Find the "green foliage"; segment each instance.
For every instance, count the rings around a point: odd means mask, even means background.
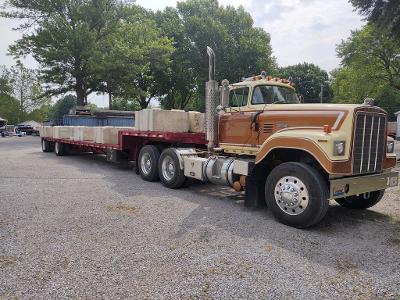
[[[332,88],[334,96],[334,102],[343,103],[362,103],[365,98],[370,97],[375,99],[377,104],[388,111],[390,119],[394,118],[394,112],[400,110],[400,46],[399,42],[390,37],[386,31],[382,31],[371,25],[366,25],[361,30],[353,31],[349,39],[343,42],[338,46],[337,51],[339,56],[342,60],[342,67],[332,72]]]
[[[313,64],[305,63],[301,63],[296,65],[280,68],[278,72],[280,77],[288,79],[290,78],[296,85],[296,89],[298,93],[304,97],[304,102],[311,103],[320,102],[321,85],[324,85],[324,95],[323,102],[328,102],[330,98],[330,94],[327,82],[329,78],[328,73],[317,66]]]
[[[117,97],[113,97],[112,102],[112,107],[114,110],[133,111],[139,110],[141,109],[140,105],[137,101],[133,101],[127,98]]]
[[[172,41],[167,38],[162,36],[160,31],[151,17],[151,13],[139,7],[133,6],[125,7],[126,16],[124,22],[121,22],[107,40],[99,56],[103,58],[98,68],[98,73],[102,82],[104,82],[104,90],[114,95],[126,98],[134,99],[139,103],[141,108],[146,108],[149,104],[151,98],[160,95],[162,89],[160,85],[162,82],[159,78],[167,78],[170,74],[170,57],[173,51]]]
[[[368,76],[370,80],[376,81],[380,84],[387,84],[396,89],[400,90],[400,41],[395,40],[385,31],[380,30],[371,25],[367,25],[360,30],[353,31],[351,35],[346,41],[342,41],[340,45],[338,45],[337,50],[338,55],[342,60],[342,65],[351,67]]]
[[[400,39],[400,4],[398,0],[388,0],[384,1],[370,0],[349,0],[352,4],[362,15],[366,16],[367,20],[372,23],[383,29],[388,29],[392,36],[396,38],[396,39]]]
[[[40,77],[47,86],[46,95],[58,95],[71,91],[75,91],[80,105],[86,104],[87,95],[96,89],[98,84],[93,73],[94,55],[94,50],[101,47],[105,37],[112,32],[117,22],[116,9],[118,2],[113,0],[58,0],[54,1],[44,0],[29,1],[21,0],[10,0],[9,5],[1,12],[1,16],[26,20],[26,23],[20,27],[31,29],[28,34],[24,34],[20,40],[10,47],[10,53],[18,58],[30,54],[37,60],[40,66]]]
[[[377,105],[381,107],[387,111],[388,112],[388,116],[390,121],[395,121],[396,119],[395,115],[394,114],[395,112],[400,111],[400,91],[393,88],[387,85],[385,86],[384,86],[380,89],[379,90],[376,95],[376,101]]]
[[[230,6],[220,6],[217,0],[189,0],[185,2],[178,2],[177,8],[167,8],[162,12],[158,12],[155,16],[157,23],[165,35],[174,40],[175,51],[172,57],[172,75],[165,80],[164,89],[165,94],[161,101],[162,107],[188,108],[194,100],[204,102],[204,82],[208,80],[208,57],[206,53],[206,46],[212,47],[216,54],[217,60],[216,80],[220,81],[225,78],[232,82],[240,81],[242,77],[259,73],[264,69],[272,73],[276,67],[275,59],[272,55],[272,51],[269,34],[260,28],[255,28],[250,14],[241,7],[237,8]],[[204,104],[199,104],[198,107],[204,107]]]
[[[8,120],[8,124],[17,124],[19,120],[18,121],[19,111],[19,102],[9,94],[0,93],[0,117],[5,119]]]
[[[58,120],[62,119],[63,116],[69,113],[69,110],[75,106],[76,106],[77,102],[77,98],[73,95],[67,95],[57,101],[50,109],[49,114],[49,119],[54,120]]]

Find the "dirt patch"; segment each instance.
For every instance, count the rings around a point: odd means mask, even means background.
[[[139,212],[139,208],[134,206],[128,205],[129,204],[118,203],[120,204],[112,205],[107,205],[107,210],[111,212],[121,212],[131,214],[136,214]]]
[[[0,256],[0,269],[2,268],[13,267],[16,263],[16,258],[12,256]]]

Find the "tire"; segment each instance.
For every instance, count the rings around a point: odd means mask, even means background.
[[[137,166],[138,171],[143,180],[150,181],[155,181],[159,179],[158,170],[158,165],[160,157],[160,153],[157,147],[153,145],[146,145],[141,149],[138,157]]]
[[[295,162],[287,162],[279,165],[272,170],[266,179],[265,188],[265,197],[267,205],[276,219],[283,224],[298,228],[305,228],[310,227],[318,223],[325,215],[329,207],[329,199],[327,183],[319,172],[315,169],[307,164]]]
[[[67,145],[63,143],[59,142],[55,142],[55,150],[54,150],[57,156],[63,156],[67,154]]]
[[[336,199],[334,200],[342,206],[347,208],[356,209],[366,209],[371,207],[375,205],[383,198],[385,191],[386,190],[380,190],[368,193],[367,193]]]
[[[46,140],[42,139],[41,141],[42,147],[42,151],[45,152],[50,152],[52,151],[52,147],[51,142],[50,142]]]
[[[163,185],[169,188],[176,189],[181,187],[185,184],[186,178],[183,171],[180,167],[179,160],[177,155],[173,148],[168,148],[163,151],[160,157],[159,164],[159,176],[161,181]]]

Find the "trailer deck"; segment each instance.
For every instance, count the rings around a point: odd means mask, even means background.
[[[99,153],[111,150],[122,151],[128,151],[131,153],[130,158],[135,160],[138,152],[144,145],[154,142],[175,145],[197,145],[203,147],[207,144],[205,133],[189,133],[171,132],[149,131],[127,130],[121,130],[118,134],[118,144],[102,144],[91,141],[80,141],[68,139],[48,137],[44,137],[41,139],[51,142],[57,142],[65,144],[73,145],[74,149],[89,152],[94,152]]]

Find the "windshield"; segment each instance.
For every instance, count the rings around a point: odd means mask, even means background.
[[[269,85],[263,86],[258,86],[254,88],[252,99],[252,104],[275,104],[279,103],[286,104],[296,104],[300,102],[294,90],[285,87]]]

